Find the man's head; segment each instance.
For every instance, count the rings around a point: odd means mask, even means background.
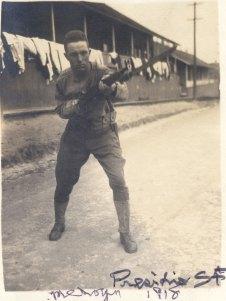
[[[89,48],[88,41],[86,35],[81,31],[77,30],[73,30],[68,32],[65,36],[64,45],[65,51],[65,55],[69,62],[73,71],[79,73],[83,73],[87,71],[89,64]]]

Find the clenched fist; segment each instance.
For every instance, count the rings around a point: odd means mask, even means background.
[[[117,86],[114,82],[111,86],[109,86],[105,84],[104,84],[102,80],[106,78],[107,77],[109,76],[107,74],[106,77],[105,75],[99,83],[99,86],[98,87],[100,92],[105,96],[114,96],[116,94]]]
[[[75,113],[79,114],[80,112],[79,100],[77,99],[73,99],[62,103],[56,107],[55,112],[62,118],[68,119],[69,118]]]

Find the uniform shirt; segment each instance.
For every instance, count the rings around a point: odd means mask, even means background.
[[[68,127],[73,128],[90,128],[94,130],[99,130],[106,127],[110,124],[115,122],[115,111],[112,102],[111,103],[113,97],[108,97],[101,95],[98,91],[98,86],[100,81],[103,76],[109,74],[110,72],[109,68],[99,66],[95,63],[91,63],[91,68],[89,74],[86,79],[81,81],[77,81],[73,74],[71,67],[61,73],[57,81],[56,88],[56,93],[55,97],[57,102],[58,107],[70,100],[77,99],[83,94],[88,95],[86,100],[84,104],[80,105],[80,114],[73,114],[69,119]],[[128,90],[126,85],[120,85],[119,83],[117,96],[123,98],[123,93],[127,95]],[[65,117],[58,114],[63,118]]]

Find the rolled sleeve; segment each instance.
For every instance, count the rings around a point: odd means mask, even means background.
[[[58,105],[58,102],[62,102],[61,103],[66,100],[64,95],[62,87],[60,82],[59,81],[56,83],[55,94],[55,99]]]
[[[125,83],[116,82],[116,86],[117,86],[116,92],[113,93],[113,98],[124,101],[127,100],[128,100],[129,94],[128,87],[126,83],[124,82]],[[108,68],[102,68],[102,78],[104,78],[108,75],[110,75],[115,72],[114,71]]]
[[[117,83],[117,88],[115,97],[118,99],[126,101],[124,100],[128,100],[129,93],[127,84],[125,83],[121,83],[117,82],[116,85]]]

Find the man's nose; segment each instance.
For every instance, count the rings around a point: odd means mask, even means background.
[[[82,55],[80,54],[78,54],[78,60],[80,63],[83,59]]]

